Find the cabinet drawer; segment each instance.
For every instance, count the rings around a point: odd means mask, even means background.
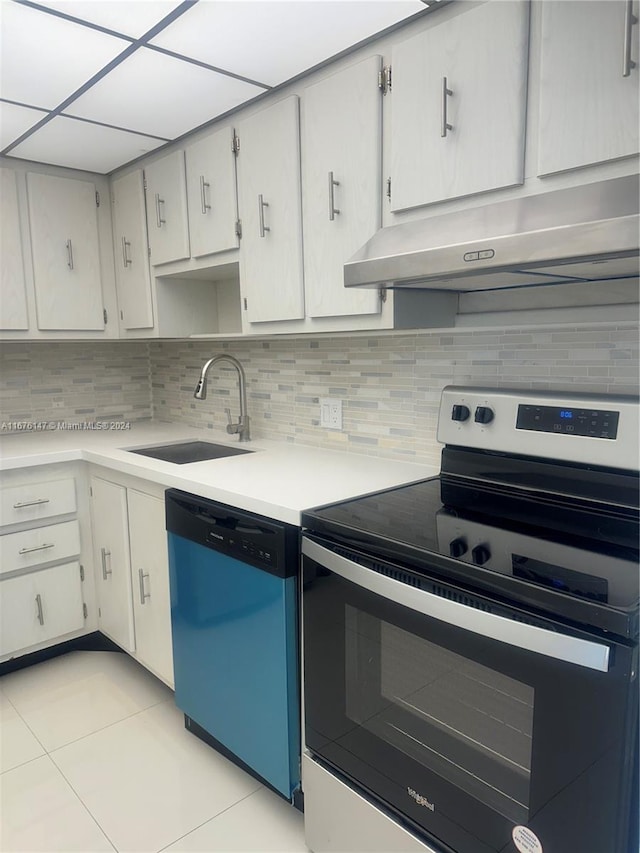
[[[75,482],[73,478],[69,478],[55,481],[3,488],[0,493],[0,525],[6,525],[28,521],[35,521],[76,511],[76,503]]]
[[[63,523],[45,526],[35,529],[0,536],[0,574],[14,571],[19,569],[57,560],[65,559],[79,554],[80,550],[79,526],[77,520]]]

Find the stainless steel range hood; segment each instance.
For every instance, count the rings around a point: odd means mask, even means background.
[[[639,273],[640,220],[639,215],[639,176],[629,176],[520,198],[380,229],[344,266],[345,287],[405,287],[466,292],[580,281],[593,281],[637,277]]]

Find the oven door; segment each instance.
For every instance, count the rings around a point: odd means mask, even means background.
[[[388,564],[305,535],[303,539],[304,676],[306,748],[431,841],[457,853],[569,853],[628,853],[630,792],[637,699],[632,686],[637,650],[552,623],[446,583]]]

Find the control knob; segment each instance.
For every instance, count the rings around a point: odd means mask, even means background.
[[[462,422],[467,420],[470,416],[470,411],[468,407],[464,405],[458,404],[454,404],[452,410],[451,419],[454,421],[458,421]]]
[[[468,549],[467,542],[462,538],[456,538],[450,542],[449,550],[450,556],[454,558],[458,558],[462,556],[466,553]]]
[[[488,407],[484,406],[477,406],[474,419],[476,423],[487,424],[491,422],[494,418],[494,413],[492,409]]]
[[[489,549],[486,545],[480,544],[472,548],[472,559],[474,564],[480,566],[484,565],[491,557],[491,553]]]

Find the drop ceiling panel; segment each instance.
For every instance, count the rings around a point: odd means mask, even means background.
[[[143,155],[164,144],[164,141],[58,115],[11,151],[11,156],[60,166],[64,166],[99,173],[108,173],[123,163]]]
[[[261,2],[260,1],[234,2],[199,2],[155,37],[151,43],[269,85],[277,85],[362,40],[424,9],[426,5],[418,0],[379,0],[373,3],[360,0],[308,0],[304,2]]]
[[[0,149],[8,145],[43,118],[48,113],[41,111],[4,102],[0,102]]]
[[[2,26],[0,30],[0,97],[52,110],[125,49],[130,43],[23,5],[2,0]]]
[[[264,91],[258,87],[148,49],[141,47],[66,109],[66,113],[111,124],[145,133],[173,138],[186,132]]]
[[[178,6],[177,0],[141,0],[134,2],[128,0],[69,0],[38,0],[39,5],[51,8],[60,12],[135,38],[139,38]]]

